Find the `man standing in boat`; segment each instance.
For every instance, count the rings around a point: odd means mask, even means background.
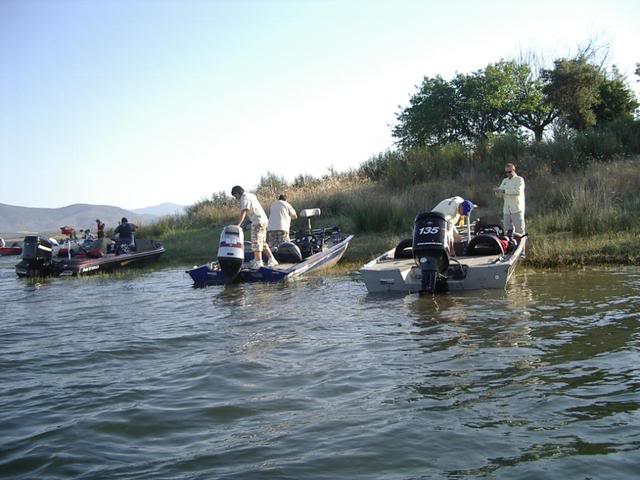
[[[284,242],[290,242],[290,237],[289,235],[291,220],[297,218],[297,214],[292,205],[287,202],[286,195],[281,194],[277,201],[273,202],[270,207],[270,212],[267,231],[267,242],[270,247],[276,247]]]
[[[103,238],[105,237],[104,228],[105,230],[105,225],[100,219],[96,219],[97,233],[97,237],[98,239]]]
[[[231,195],[240,201],[240,213],[237,223],[240,227],[246,216],[248,216],[251,222],[251,243],[254,254],[254,259],[250,264],[250,268],[257,270],[263,266],[262,257],[262,251],[265,250],[269,257],[268,266],[272,267],[278,264],[266,242],[266,236],[268,221],[267,216],[255,194],[247,192],[240,186],[237,185],[232,188]]]
[[[524,179],[516,174],[516,168],[514,164],[508,163],[505,167],[505,177],[499,187],[493,188],[496,196],[504,199],[503,216],[504,214],[503,224],[505,231],[510,231],[521,235],[525,235],[525,222],[524,218],[525,208],[525,184]]]
[[[128,253],[129,247],[133,246],[134,241],[133,237],[133,233],[137,228],[136,224],[129,223],[127,218],[123,217],[120,224],[116,228],[113,235],[118,234],[118,240],[116,246],[116,253]]]
[[[477,206],[474,203],[459,196],[455,196],[443,200],[436,205],[432,210],[443,215],[447,221],[447,230],[445,240],[450,255],[455,256],[454,242],[460,239],[456,226],[462,216],[468,216],[473,208]]]

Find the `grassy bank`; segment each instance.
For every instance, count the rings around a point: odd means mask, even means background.
[[[558,232],[541,239],[532,234],[528,249],[525,264],[532,267],[551,268],[574,266],[605,265],[637,265],[640,260],[640,234],[636,232],[623,232],[612,234],[599,234],[587,237],[577,237],[567,232]],[[220,229],[202,229],[198,230],[187,230],[160,237],[168,251],[158,264],[166,266],[190,266],[204,263],[215,258]],[[346,272],[358,269],[362,264],[396,244],[404,236],[388,235],[361,234],[356,236],[341,261],[342,269]]]
[[[411,235],[413,219],[418,212],[430,210],[441,199],[455,195],[470,199],[479,205],[472,215],[490,223],[501,221],[502,201],[494,196],[492,188],[500,183],[504,164],[513,161],[526,181],[527,227],[530,237],[526,263],[538,267],[553,267],[604,264],[635,264],[640,255],[640,223],[636,218],[640,209],[640,121],[635,121],[541,143],[530,143],[519,137],[503,136],[485,140],[471,147],[454,144],[443,147],[381,154],[362,164],[360,168],[347,172],[330,171],[320,179],[300,174],[292,183],[270,172],[265,175],[255,190],[265,208],[283,191],[296,209],[321,207],[323,216],[314,220],[314,227],[340,225],[342,230],[356,235],[342,262],[355,267]],[[143,227],[142,235],[162,240],[168,250],[163,263],[188,265],[214,259],[221,227],[234,221],[239,204],[224,191],[189,206],[186,215],[166,217],[158,223]],[[303,224],[295,221],[291,228],[300,228]]]
[[[528,225],[530,239],[526,263],[538,267],[555,267],[575,265],[616,264],[635,264],[640,256],[640,223],[637,218],[640,200],[636,187],[640,182],[640,159],[615,161],[605,165],[595,164],[585,170],[534,178],[527,181]],[[411,236],[412,220],[416,213],[430,208],[439,199],[452,192],[474,199],[480,205],[474,214],[486,220],[499,219],[501,204],[490,192],[493,182],[487,180],[462,186],[453,181],[426,182],[401,191],[375,183],[344,180],[339,187],[326,191],[300,190],[289,196],[296,209],[320,206],[324,215],[315,221],[314,226],[341,225],[344,232],[354,232],[356,236],[342,261],[358,265],[396,244],[400,239]],[[174,220],[170,228],[159,226],[145,227],[144,235],[158,238],[165,244],[167,251],[162,263],[174,265],[193,265],[214,259],[221,227],[233,220],[233,212],[227,217],[203,226],[184,225],[185,220]]]

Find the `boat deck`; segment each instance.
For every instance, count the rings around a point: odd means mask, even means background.
[[[367,264],[366,269],[384,271],[391,269],[397,269],[402,270],[416,266],[415,260],[413,258],[405,259],[398,259],[389,258],[385,259],[381,259],[374,263]],[[498,262],[504,256],[500,255],[488,255],[484,256],[462,256],[452,257],[449,264],[453,265],[459,262],[471,268],[487,266]],[[393,252],[394,251],[390,251],[392,256]]]

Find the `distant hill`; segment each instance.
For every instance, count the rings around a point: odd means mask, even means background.
[[[168,215],[183,214],[185,210],[184,206],[173,203],[167,203],[169,202],[158,205],[142,208],[133,209],[130,211],[140,214],[163,216]]]
[[[72,226],[78,230],[88,228],[95,231],[96,225],[95,220],[99,219],[106,224],[106,229],[115,228],[122,217],[127,217],[129,221],[137,224],[152,223],[157,216],[137,213],[117,207],[105,205],[75,204],[59,208],[33,208],[8,205],[0,203],[0,232],[59,232],[59,227],[67,225]]]

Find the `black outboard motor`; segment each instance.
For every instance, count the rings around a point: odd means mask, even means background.
[[[446,243],[446,234],[447,222],[445,218],[442,214],[435,212],[427,212],[418,214],[414,222],[413,245],[413,257],[421,270],[422,276],[422,292],[434,293],[438,282],[446,282],[444,274],[447,270],[449,265],[449,256]]]
[[[19,276],[36,277],[49,275],[53,273],[52,255],[53,245],[49,240],[35,236],[26,236],[23,243],[23,248],[22,261],[16,265],[16,272]]]

